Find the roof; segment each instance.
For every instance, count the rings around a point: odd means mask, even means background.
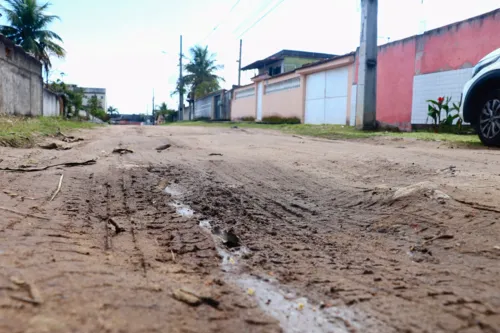
[[[335,55],[331,54],[312,52],[301,51],[289,50],[283,50],[270,56],[264,59],[259,60],[253,63],[242,68],[242,70],[258,69],[263,67],[274,62],[282,60],[286,57],[295,57],[311,59],[322,59],[334,57]]]
[[[106,94],[106,89],[104,88],[95,88],[81,87],[82,90],[83,88],[84,93],[89,94]]]
[[[306,64],[296,69],[299,70],[304,69],[306,68],[318,66],[325,63],[347,57],[354,56],[356,55],[356,52],[352,52],[342,55],[335,56],[325,59],[313,63],[307,64]]]

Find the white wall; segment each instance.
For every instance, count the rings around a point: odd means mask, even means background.
[[[472,76],[472,68],[465,68],[467,69],[454,70],[414,76],[413,89],[412,114],[411,119],[411,124],[432,124],[432,119],[428,119],[428,104],[427,100],[437,100],[438,97],[450,97],[452,98],[450,103],[459,103],[464,85]]]
[[[348,98],[349,72],[349,68],[345,66],[324,71],[308,75],[306,81],[305,124],[337,124],[346,125],[347,109],[351,102]]]
[[[205,118],[211,118],[212,116],[212,111],[213,95],[208,95],[210,96],[195,101],[194,119]]]
[[[349,125],[351,126],[355,126],[356,122],[356,115],[357,95],[357,85],[352,85],[351,95],[351,99],[350,104],[351,102],[350,120]]]
[[[59,99],[57,95],[45,89],[43,91],[43,116],[49,117],[60,116],[60,106]]]

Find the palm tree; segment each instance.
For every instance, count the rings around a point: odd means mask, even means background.
[[[9,7],[0,4],[0,10],[5,13],[10,26],[6,26],[0,25],[0,33],[4,35],[15,43],[19,45],[26,51],[30,53],[37,59],[42,62],[46,74],[47,82],[50,68],[52,66],[50,58],[54,56],[61,58],[65,56],[66,52],[62,46],[57,43],[62,41],[60,36],[54,32],[47,29],[48,25],[59,18],[58,16],[45,14],[45,11],[50,7],[50,3],[39,5],[36,0],[5,0]]]
[[[190,85],[191,89],[191,93],[194,93],[194,97],[197,98],[201,97],[209,93],[220,89],[219,81],[223,81],[223,79],[215,74],[218,70],[224,67],[216,64],[215,55],[208,51],[208,47],[195,46],[190,49],[192,60],[184,67],[189,74],[183,77],[184,84]]]
[[[113,118],[116,114],[116,116],[120,115],[120,114],[117,108],[113,107],[114,106],[109,106],[107,110],[107,112],[110,118]]]

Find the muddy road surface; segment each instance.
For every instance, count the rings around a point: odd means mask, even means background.
[[[330,141],[285,135],[273,131],[192,127],[139,127],[117,126],[75,133],[85,140],[70,144],[71,150],[16,149],[0,148],[0,281],[0,332],[219,332],[455,332],[459,333],[500,332],[500,150],[451,148],[446,144],[381,138],[359,142]],[[58,164],[89,161],[84,165],[62,165]]]

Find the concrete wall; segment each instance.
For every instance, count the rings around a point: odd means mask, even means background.
[[[42,115],[43,105],[43,94],[42,67],[39,61],[29,55],[20,48],[4,37],[0,34],[0,114],[22,115],[29,116],[38,116]]]
[[[213,96],[209,96],[204,98],[196,100],[194,104],[195,104],[194,108],[193,119],[194,120],[202,118],[207,118],[211,119],[212,117],[213,100]]]
[[[231,111],[231,103],[232,91],[227,91],[223,89],[196,100],[194,103],[194,113],[193,119],[208,118],[214,120],[229,120]]]
[[[233,98],[231,102],[231,119],[236,121],[246,117],[256,117],[256,84],[252,84],[246,86],[234,89]]]
[[[415,57],[410,55],[415,54],[415,49],[416,42],[413,38],[406,41],[385,47],[384,46],[379,49],[378,60],[377,85],[377,120],[381,122],[396,125],[404,129],[411,129],[410,123],[412,108],[412,102],[414,67]]]
[[[377,79],[377,120],[382,123],[396,125],[405,130],[411,129],[411,124],[425,123],[423,109],[427,106],[425,99],[435,99],[440,96],[452,96],[454,102],[458,103],[461,90],[466,81],[470,78],[470,70],[483,56],[500,47],[500,9],[491,12],[443,27],[429,31],[421,35],[411,37],[379,47],[379,53]],[[357,83],[359,62],[357,64],[353,83]],[[420,79],[419,76],[433,74]]]
[[[61,100],[59,96],[56,94],[46,89],[43,89],[43,116],[53,117],[56,116],[61,116],[62,106]]]
[[[265,80],[262,108],[262,114],[263,118],[272,116],[287,117],[295,117],[301,119],[303,122],[303,101],[304,97],[303,92],[304,78],[298,74],[294,73],[288,75],[284,75],[274,79]],[[287,88],[285,86],[279,90],[271,91],[267,88],[275,84],[280,83],[286,84],[290,82],[292,83],[293,88]],[[298,81],[298,86],[297,86],[296,81]]]

